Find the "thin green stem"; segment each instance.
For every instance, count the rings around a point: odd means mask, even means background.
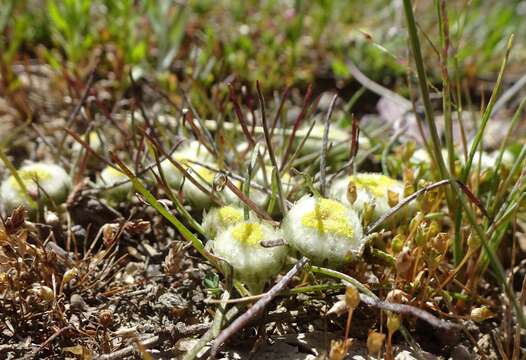
[[[419,40],[411,2],[410,0],[404,0],[404,9],[407,21],[411,45],[415,62],[420,90],[424,106],[425,115],[425,119],[430,131],[432,148],[434,154],[433,158],[438,167],[441,179],[448,179],[455,180],[450,175],[445,165],[441,150],[441,144],[434,116],[428,89],[427,78],[424,67],[423,58],[421,52]],[[453,251],[455,262],[458,263],[462,258],[462,249],[460,241],[455,237]],[[446,197],[451,216],[455,217],[456,208],[450,190],[446,188]]]
[[[507,295],[515,310],[520,326],[526,329],[526,320],[523,311],[516,298],[513,290],[509,285],[507,280],[505,271],[495,252],[486,239],[486,235],[478,222],[474,212],[467,202],[458,184],[455,181],[452,186],[463,208],[472,227],[475,231],[482,245],[482,247],[494,271],[496,280],[502,285]]]
[[[440,58],[443,87],[442,95],[443,103],[443,108],[445,127],[445,137],[446,147],[448,151],[448,158],[449,170],[452,176],[455,177],[455,154],[453,134],[451,96],[451,87],[448,68],[449,33],[449,25],[445,0],[436,0],[437,9],[439,20],[440,40],[442,47],[442,51],[440,54]]]
[[[335,270],[330,269],[313,265],[308,268],[314,273],[315,273],[327,276],[341,280],[349,283],[356,287],[359,291],[377,300],[379,298],[370,290],[357,280],[350,276]]]
[[[435,161],[438,166],[441,178],[445,179],[449,178],[448,172],[445,166],[441,151],[441,143],[439,137],[437,128],[434,120],[434,116],[431,102],[427,85],[427,78],[424,67],[420,46],[420,42],[418,38],[417,30],[412,7],[410,0],[404,0],[404,9],[407,21],[410,40],[416,67],[419,85],[425,112],[425,119],[429,128],[430,132]]]
[[[506,68],[512,46],[514,35],[512,34],[508,41],[505,55],[501,65],[496,84],[493,90],[489,101],[487,105],[470,149],[469,155],[465,166],[462,173],[462,181],[465,183],[468,178],[474,158],[481,141],[488,122],[490,118],[496,101],[502,87],[504,72]]]
[[[218,263],[216,258],[206,250],[202,242],[182,223],[164,207],[142,183],[122,162],[118,162],[118,166],[122,172],[128,176],[134,187],[145,199],[150,205],[154,208],[178,230],[185,240],[189,241],[198,252],[213,265],[217,267]]]

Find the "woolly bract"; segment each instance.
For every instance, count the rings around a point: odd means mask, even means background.
[[[265,283],[280,272],[283,266],[288,251],[286,246],[279,246],[267,248],[260,245],[261,240],[276,240],[282,238],[281,233],[269,225],[257,222],[248,221],[239,223],[220,233],[212,243],[212,248],[214,253],[227,261],[234,268],[234,277],[246,284],[250,291],[254,293],[258,293],[262,291]]]
[[[329,266],[335,268],[340,267],[354,257],[361,255],[364,247],[362,227],[357,213],[351,208],[338,201],[306,195],[301,198],[289,211],[282,224],[282,228],[285,238],[290,246],[311,260],[314,264]]]

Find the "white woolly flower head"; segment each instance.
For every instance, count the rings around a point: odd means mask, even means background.
[[[353,258],[362,254],[364,245],[362,226],[357,213],[351,208],[336,200],[305,195],[293,205],[282,223],[283,233],[289,245],[303,255],[309,258],[315,264],[338,268]]]
[[[202,225],[203,229],[210,239],[214,239],[218,233],[225,231],[229,227],[235,225],[244,221],[244,210],[240,207],[229,205],[224,207],[216,208],[212,208],[203,218]]]
[[[213,204],[210,195],[213,191],[213,183],[215,175],[215,172],[203,166],[195,165],[192,167],[188,167],[187,170],[190,175],[205,189],[210,193],[208,194],[204,192],[188,178],[185,179],[182,185],[182,192],[185,199],[192,205],[194,209],[204,209],[209,207]]]
[[[251,186],[249,197],[257,206],[257,207],[261,209],[265,209],[269,199],[269,195],[260,190],[256,188]],[[242,200],[229,188],[225,187],[222,191],[223,196],[227,204],[232,204],[238,206],[243,206],[244,204]],[[234,184],[241,192],[243,192],[242,185],[242,181],[235,181]]]
[[[254,293],[258,293],[262,291],[265,283],[280,272],[284,264],[288,250],[286,246],[279,246],[268,248],[261,246],[261,241],[266,240],[276,240],[282,238],[280,231],[275,229],[271,226],[257,221],[243,221],[227,228],[226,230],[220,233],[212,243],[212,248],[214,253],[227,261],[234,268],[234,275],[237,279],[246,284],[250,291]]]
[[[479,165],[481,170],[494,170],[500,151],[496,150],[492,152],[480,151],[480,150],[475,153],[472,164],[472,168],[478,169]],[[509,169],[512,167],[515,160],[513,153],[509,150],[505,150],[502,155],[501,166],[505,167]],[[464,157],[461,157],[461,160],[464,166],[466,162]]]
[[[271,201],[272,185],[272,166],[266,166],[264,172],[261,168],[257,170],[251,182],[251,187],[249,197],[260,209],[267,210]],[[223,191],[224,199],[229,204],[233,204],[241,207],[243,204],[242,200],[232,191],[226,187]],[[283,192],[285,197],[286,197],[293,187],[293,178],[288,174],[284,174],[281,178]],[[276,199],[271,214],[277,216],[280,211],[279,200],[277,199],[278,195],[276,193]],[[242,181],[235,181],[234,184],[242,191]],[[268,192],[261,190],[261,187],[265,188]]]
[[[400,200],[404,198],[404,185],[402,182],[385,175],[377,173],[359,173],[334,181],[330,191],[330,197],[338,200],[346,204],[351,205],[349,198],[349,188],[350,182],[356,186],[356,198],[352,205],[358,212],[363,214],[366,204],[374,205],[374,218],[378,218],[388,212],[391,207],[389,203],[389,192],[393,193]]]
[[[273,166],[265,166],[265,168],[259,168],[254,177],[256,182],[260,185],[264,186],[269,189],[272,189],[272,185],[273,177],[272,179]],[[282,186],[283,191],[285,196],[292,190],[294,184],[293,179],[288,173],[284,173],[280,178]]]
[[[409,161],[412,165],[429,168],[432,164],[432,159],[429,153],[426,148],[419,148],[414,151]],[[446,149],[442,149],[441,152],[442,156],[444,160],[448,159],[448,153]]]
[[[117,169],[111,166],[107,166],[101,171],[100,176],[99,183],[101,187],[110,187],[104,191],[109,197],[110,199],[118,201],[124,200],[133,188],[131,181],[123,182],[130,179],[126,175]],[[112,186],[117,183],[123,183],[117,186]]]
[[[102,145],[101,136],[95,131],[91,131],[83,136],[82,139],[96,152],[100,152],[102,149]],[[73,144],[71,149],[74,154],[77,155],[82,151],[86,151],[85,150],[84,146],[80,143],[76,141]]]
[[[22,167],[18,170],[18,174],[25,186],[30,196],[35,200],[40,199],[46,204],[49,204],[51,199],[56,204],[60,204],[66,199],[71,187],[71,178],[62,167],[54,164],[44,163],[32,163]],[[12,175],[2,182],[0,189],[0,197],[6,211],[10,211],[20,205],[24,205],[28,210],[32,207],[25,193],[13,175]]]
[[[205,163],[212,161],[214,156],[201,144],[197,141],[193,140],[192,141],[188,141],[182,144],[178,150],[174,152],[171,156],[172,159],[183,167],[183,168],[194,167],[193,161]],[[170,159],[161,160],[161,168],[167,182],[172,188],[179,188],[182,184],[185,177],[184,173],[179,170],[172,162]],[[153,170],[157,172],[157,168]]]

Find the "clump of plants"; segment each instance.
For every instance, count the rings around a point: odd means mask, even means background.
[[[438,57],[441,85],[426,78],[412,2],[402,1],[406,17],[412,60],[395,57],[388,46],[380,49],[372,33],[360,32],[368,46],[382,52],[382,62],[357,66],[381,69],[386,57],[394,58],[397,71],[408,70],[408,75],[394,84],[402,89],[398,95],[364,75],[342,53],[329,64],[339,96],[318,96],[319,88],[292,87],[270,97],[280,79],[313,79],[312,65],[298,66],[307,59],[317,59],[327,47],[325,28],[342,5],[297,4],[289,14],[270,5],[261,13],[291,20],[283,43],[273,16],[255,20],[267,28],[262,33],[243,23],[253,11],[241,3],[232,5],[237,30],[221,34],[195,21],[211,11],[207,3],[178,4],[146,2],[135,5],[148,12],[146,24],[156,34],[141,36],[134,32],[142,17],[133,15],[134,1],[91,8],[90,1],[50,3],[52,40],[64,53],[39,49],[33,56],[52,62],[54,70],[38,67],[31,54],[20,54],[25,66],[11,64],[19,39],[0,58],[0,87],[6,91],[9,105],[1,122],[0,157],[5,167],[0,169],[0,343],[0,356],[7,349],[19,355],[95,358],[142,355],[149,358],[148,347],[188,359],[217,355],[230,337],[251,338],[255,327],[259,337],[317,332],[334,337],[325,353],[331,359],[343,359],[362,342],[369,353],[391,359],[404,347],[420,358],[425,350],[447,357],[464,348],[490,358],[489,346],[502,358],[519,358],[523,350],[522,330],[526,325],[523,307],[526,291],[521,276],[524,257],[526,149],[522,139],[515,141],[526,100],[520,103],[508,124],[501,144],[486,149],[489,125],[499,105],[511,46],[509,41],[494,91],[483,98],[481,115],[474,116],[475,129],[464,129],[462,109],[470,108],[470,84],[458,77],[461,46],[452,47],[450,29],[463,29],[459,22],[451,26],[445,0],[435,2],[439,37],[432,47]],[[362,115],[372,92],[394,101],[403,110],[398,121],[416,117],[415,129],[392,130],[389,120]],[[101,11],[119,19],[108,31],[99,33],[83,19],[78,30],[74,18]],[[37,111],[33,96],[24,90],[27,83],[44,87],[48,98]],[[0,18],[1,42],[12,35]],[[104,50],[91,60],[86,54],[101,45]],[[25,16],[12,18],[22,29]],[[302,34],[306,23],[315,38]],[[233,83],[212,85],[227,76]],[[54,103],[51,88],[63,96]],[[267,75],[262,85],[249,80]],[[118,34],[122,28],[130,30],[128,38]],[[153,76],[147,72],[153,65],[160,74]],[[349,41],[365,47],[353,34]],[[341,83],[351,75],[358,83]],[[437,350],[435,338],[447,342]],[[25,158],[47,160],[25,164]],[[273,48],[262,52],[261,43]]]

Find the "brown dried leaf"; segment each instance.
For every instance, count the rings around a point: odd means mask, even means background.
[[[23,206],[19,206],[13,210],[11,215],[7,220],[5,224],[7,233],[9,234],[13,234],[24,224],[25,220],[26,209]]]
[[[151,228],[151,224],[150,221],[138,220],[134,221],[130,221],[126,222],[124,226],[124,230],[131,235],[140,235],[149,232]]]
[[[80,357],[80,359],[85,360],[89,360],[93,359],[93,355],[91,351],[87,348],[82,345],[74,345],[76,346],[69,347],[65,347],[64,346],[63,351],[71,353]]]
[[[165,273],[172,276],[178,273],[181,267],[181,264],[184,253],[183,250],[184,246],[184,242],[176,242],[172,244],[172,245],[167,256],[164,261],[164,269]]]

